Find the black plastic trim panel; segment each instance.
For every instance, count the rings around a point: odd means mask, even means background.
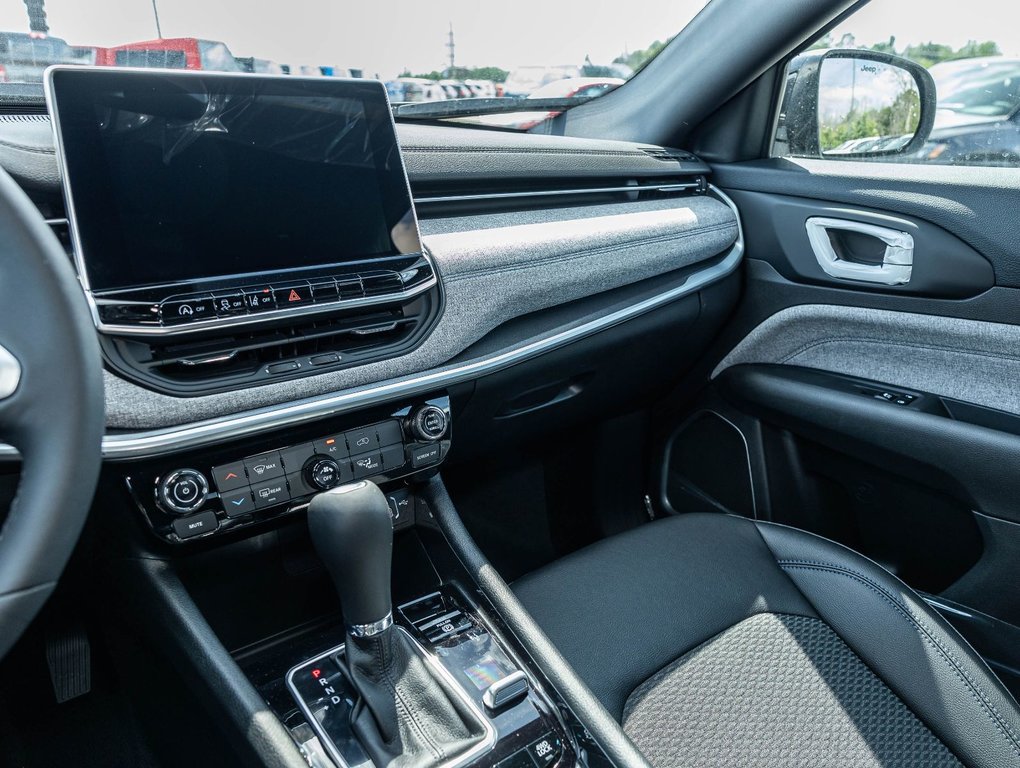
[[[788,280],[871,292],[959,299],[976,296],[995,285],[995,273],[989,261],[968,245],[939,226],[913,217],[897,216],[872,208],[831,204],[824,201],[793,196],[735,190],[730,193],[740,211],[748,243],[749,257],[767,261]],[[825,273],[818,262],[807,235],[806,220],[816,216],[861,222],[908,233],[913,238],[914,262],[909,283],[892,286],[836,279]]]
[[[988,409],[984,425],[953,418],[943,399],[906,389],[919,398],[906,408],[854,390],[860,381],[813,369],[774,365],[738,365],[723,371],[716,380],[724,397],[741,410],[863,461],[895,467],[897,473],[949,495],[990,516],[1015,523],[1020,522],[1016,499],[1020,497],[1020,474],[1009,470],[1020,451],[1020,418]],[[989,429],[993,413],[1002,427]]]
[[[901,214],[937,224],[969,245],[992,264],[996,286],[1020,287],[1020,264],[1015,245],[1020,239],[1020,218],[1010,215],[980,215],[986,212],[1003,212],[1003,202],[1020,198],[1020,176],[1014,168],[965,167],[918,164],[772,158],[768,160],[729,164],[718,164],[713,167],[713,182],[727,192],[740,190],[780,195],[790,195],[858,206],[881,207],[885,213]]]

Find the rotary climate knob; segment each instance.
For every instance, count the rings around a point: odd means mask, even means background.
[[[433,405],[426,405],[415,412],[411,420],[411,430],[416,439],[426,442],[430,442],[438,440],[446,434],[448,426],[448,418],[446,413],[443,409]]]
[[[185,468],[173,471],[166,476],[160,483],[157,490],[159,503],[167,510],[176,514],[186,514],[200,508],[208,495],[209,487],[205,477],[200,471]]]
[[[322,490],[327,490],[337,485],[340,479],[341,469],[339,465],[335,460],[328,458],[317,458],[309,462],[305,470],[306,480],[313,486]]]

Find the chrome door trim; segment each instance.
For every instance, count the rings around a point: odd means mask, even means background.
[[[817,261],[825,273],[837,279],[894,286],[908,283],[912,273],[914,241],[911,235],[901,230],[848,219],[824,217],[810,217],[805,222],[808,237]],[[886,243],[882,264],[867,264],[845,260],[836,253],[828,234],[830,230],[848,231],[867,235]]]

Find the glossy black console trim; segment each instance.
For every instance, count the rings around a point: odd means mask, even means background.
[[[265,701],[228,652],[181,580],[178,572],[169,561],[148,557],[136,556],[112,559],[110,565],[130,607],[132,627],[166,658],[174,660],[175,671],[190,685],[208,708],[208,716],[216,719],[218,733],[239,752],[242,764],[294,768],[307,768],[307,763],[284,725],[272,713]]]
[[[492,606],[497,615],[561,700],[566,712],[583,727],[582,737],[599,753],[604,753],[610,764],[622,768],[651,768],[649,763],[620,726],[564,658],[527,611],[507,584],[481,551],[465,527],[446,490],[440,476],[434,476],[421,488],[421,493],[447,543],[479,590]],[[603,765],[601,760],[592,764]]]
[[[191,452],[185,457],[167,457],[120,466],[121,479],[149,531],[163,543],[184,548],[210,541],[223,541],[232,534],[250,535],[304,511],[317,491],[303,474],[312,459],[329,459],[347,467],[335,484],[366,479],[389,488],[391,483],[419,480],[435,472],[449,453],[452,442],[451,398],[437,392],[434,396],[323,424],[317,424],[273,436],[261,435],[252,444],[229,443]],[[201,474],[207,489],[202,501],[188,512],[177,514],[160,501],[159,490],[167,477],[185,469]],[[447,425],[443,434],[430,441],[420,440],[409,425],[414,414],[426,407],[436,407],[444,413]],[[384,424],[397,425],[399,439],[380,440],[348,451],[344,444],[354,432],[361,436]],[[261,478],[251,472],[255,459],[279,461],[282,468]],[[279,499],[259,503],[255,496],[260,486],[280,485]],[[175,526],[207,517],[198,533],[183,535]],[[352,462],[377,456],[379,465],[368,473],[359,472]],[[217,468],[241,473],[227,488],[215,475]],[[399,446],[403,460],[400,464],[387,465],[386,451]],[[227,499],[236,500],[247,498],[249,504],[230,514]],[[415,464],[415,451],[431,451],[429,460]],[[341,448],[331,456],[323,446],[339,439]],[[402,520],[394,520],[394,530],[406,527]]]
[[[441,677],[475,719],[484,732],[483,739],[463,754],[455,756],[441,763],[439,768],[461,768],[470,764],[492,750],[497,740],[496,731],[492,724],[449,671],[438,661],[403,627],[398,626],[395,631],[403,632],[428,668],[436,675]],[[305,660],[288,671],[286,678],[286,684],[305,718],[316,734],[327,751],[340,768],[350,768],[348,764],[331,740],[319,721],[315,718],[294,683],[294,676],[305,668],[344,652],[345,644],[341,644],[311,659]]]
[[[331,313],[335,311],[408,301],[436,287],[439,283],[434,263],[428,254],[424,253],[420,257],[428,262],[433,275],[424,282],[405,290],[374,296],[311,304],[307,306],[270,310],[256,314],[217,318],[179,325],[125,325],[104,323],[99,318],[98,307],[104,298],[97,294],[92,296],[90,301],[97,327],[103,334],[149,338],[170,338],[207,331],[218,331],[239,327],[267,324],[276,321]],[[385,267],[388,262],[381,260],[377,262],[366,262],[366,271]],[[251,277],[243,281],[246,285],[258,281]],[[273,282],[275,278],[263,276],[262,282]]]

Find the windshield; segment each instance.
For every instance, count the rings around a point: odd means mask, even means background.
[[[429,3],[338,3],[333,0],[293,0],[253,4],[247,0],[0,0],[0,94],[6,84],[40,84],[46,67],[55,64],[206,70],[307,76],[373,78],[384,81],[392,103],[473,99],[554,97],[582,101],[610,92],[635,74],[707,4],[707,0],[646,0],[636,7],[595,0],[521,1],[509,4],[448,0]],[[517,129],[531,128],[559,111],[535,111],[522,102],[522,114],[471,117],[461,110],[457,120]]]

